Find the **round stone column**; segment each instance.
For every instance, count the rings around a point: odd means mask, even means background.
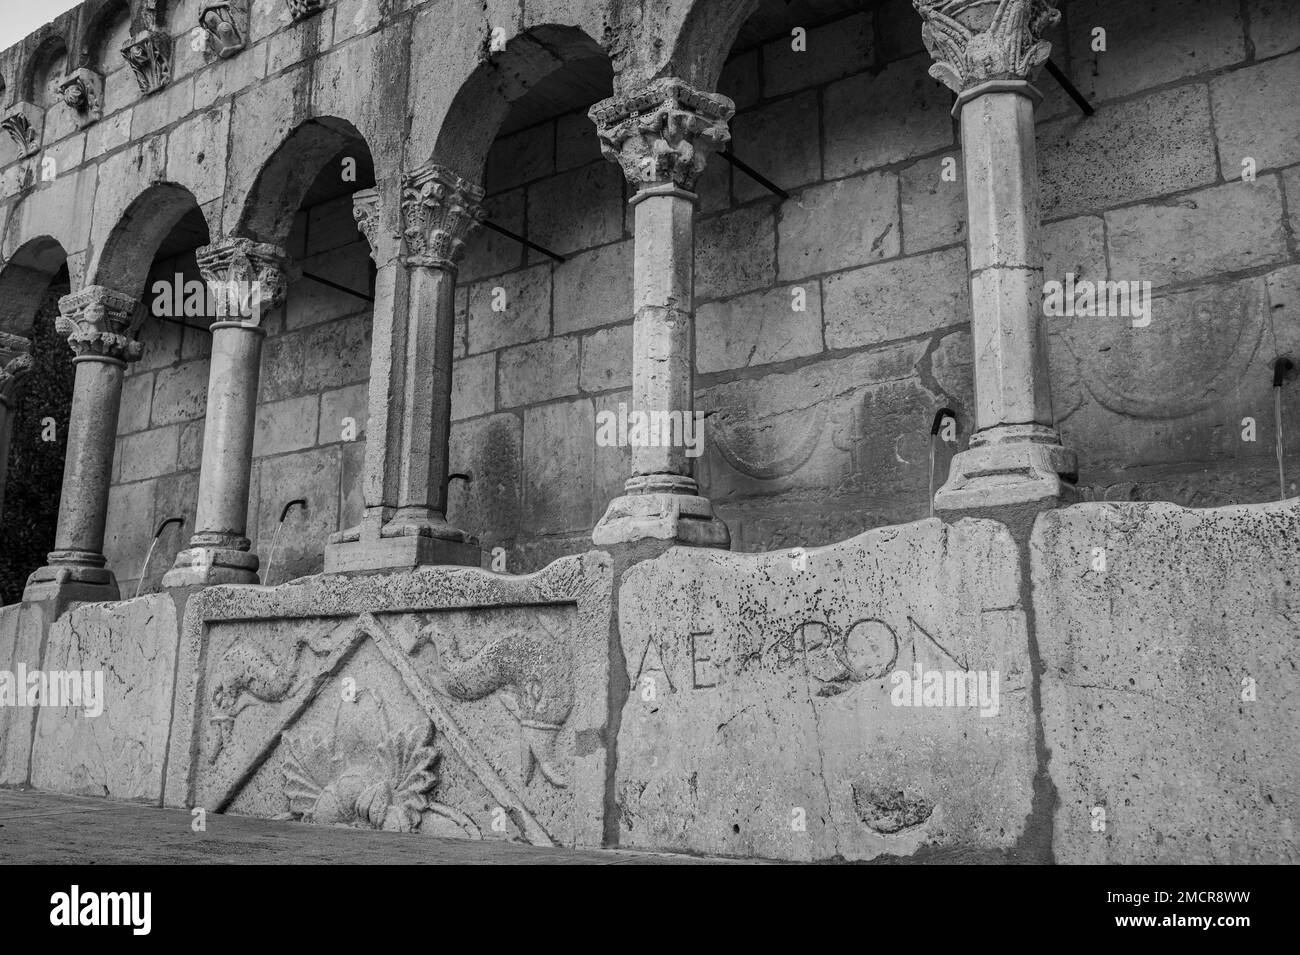
[[[261,317],[284,300],[288,254],[281,248],[237,237],[199,250],[198,265],[216,304],[217,320],[211,324],[212,340],[202,462],[194,528],[189,547],[178,553],[173,567],[162,580],[165,587],[202,586],[225,583],[257,583],[259,561],[246,534],[261,351],[265,333]]]
[[[691,451],[698,454],[704,438],[702,421],[696,419],[694,407],[694,255],[693,232],[697,198],[692,189],[710,154],[730,140],[727,125],[735,106],[727,97],[700,92],[678,79],[664,77],[629,95],[604,100],[590,109],[606,157],[619,163],[636,192],[630,202],[634,210],[634,294],[632,407],[627,409],[628,427],[616,429],[629,437],[633,471],[621,496],[613,500],[593,531],[593,543],[603,546],[652,539],[697,546],[730,547],[727,525],[715,517],[710,500],[698,494]],[[687,433],[698,443],[688,449]]]
[[[935,62],[929,72],[959,95],[953,114],[960,120],[967,201],[975,404],[974,430],[967,450],[954,457],[947,482],[935,493],[935,510],[960,513],[994,507],[1051,507],[1074,498],[1075,453],[1063,447],[1054,423],[1046,359],[1040,327],[1043,278],[1034,110],[1042,95],[1027,81],[1031,73],[1047,59],[1051,47],[1041,36],[1060,19],[1051,0],[1006,0],[996,7],[974,0],[913,0],[924,21],[923,38]]]
[[[99,601],[120,599],[119,588],[102,552],[123,378],[127,362],[138,360],[143,347],[130,337],[143,315],[134,298],[101,286],[91,286],[60,299],[56,329],[67,337],[74,354],[75,375],[54,551],[49,553],[46,566],[31,574],[24,592],[24,600]]]

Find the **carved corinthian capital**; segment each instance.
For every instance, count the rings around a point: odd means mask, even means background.
[[[380,211],[378,189],[371,188],[357,191],[352,195],[353,216],[358,229],[365,237],[369,246],[372,260],[379,266],[379,251],[377,246]]]
[[[636,186],[671,183],[683,189],[691,189],[705,166],[709,154],[721,148],[730,138],[727,122],[734,113],[734,103],[725,96],[700,92],[676,78],[662,78],[631,94],[613,97],[598,103],[589,110],[589,117],[596,126],[604,157],[620,164],[628,181]]]
[[[34,361],[29,353],[30,341],[22,337],[0,331],[0,405],[11,407],[16,399],[20,383],[34,367]]]
[[[924,23],[922,31],[924,43],[934,61],[929,74],[959,94],[979,84],[994,80],[1027,80],[1050,55],[1051,44],[1041,38],[1061,19],[1054,0],[912,0]]]
[[[401,203],[408,264],[454,269],[463,254],[465,241],[487,214],[481,204],[484,190],[439,165],[428,162],[404,178]]]
[[[159,90],[169,82],[171,73],[171,59],[172,43],[170,35],[160,29],[148,29],[137,34],[120,51],[134,73],[142,93],[147,95]]]
[[[59,301],[60,316],[56,320],[56,330],[67,338],[76,358],[99,357],[128,362],[139,360],[143,346],[132,338],[146,314],[134,298],[102,286],[88,286],[80,291],[63,297]]]
[[[282,304],[287,288],[289,268],[287,251],[280,247],[243,238],[231,238],[199,249],[196,254],[199,269],[215,301],[217,320],[241,322],[253,326],[259,325],[263,312]]]

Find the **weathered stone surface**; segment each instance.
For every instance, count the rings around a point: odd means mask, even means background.
[[[1178,0],[1157,4],[1128,2],[1124,0],[1083,0],[1069,5],[1071,63],[1087,67],[1073,69],[1074,79],[1085,96],[1095,101],[1105,101],[1245,60],[1245,33],[1239,4],[1220,0]],[[1107,34],[1107,50],[1099,55],[1092,50],[1094,28],[1104,27]]]
[[[632,325],[626,324],[621,326],[600,329],[582,337],[580,344],[581,353],[579,373],[579,385],[582,391],[596,392],[625,387],[631,383],[633,350]]]
[[[491,352],[482,355],[466,358],[456,362],[452,377],[452,419],[458,420],[492,412],[495,408],[496,390],[496,355]]]
[[[554,292],[553,309],[555,332],[560,333],[626,321],[631,316],[633,243],[629,241],[600,247],[570,258],[554,270]]]
[[[1237,271],[1280,262],[1288,257],[1287,237],[1282,217],[1282,204],[1277,176],[1267,176],[1252,184],[1237,182],[1184,195],[1173,201],[1118,209],[1105,215],[1111,272],[1120,281],[1148,281],[1157,286],[1206,278],[1219,273]],[[1231,244],[1222,241],[1225,233],[1235,237]]]
[[[90,604],[74,609],[50,625],[47,648],[42,664],[44,671],[86,671],[103,674],[102,713],[83,707],[43,707],[38,716],[32,754],[31,778],[34,787],[59,792],[155,802],[161,801],[167,755],[179,631],[178,609],[171,595],[148,595],[118,604]]]
[[[1254,160],[1259,170],[1276,168],[1300,162],[1300,131],[1295,123],[1282,120],[1278,113],[1279,104],[1293,102],[1300,97],[1300,52],[1259,64],[1217,78],[1210,84],[1220,165],[1225,179],[1241,178],[1243,160],[1248,157]]]
[[[631,690],[623,706],[615,790],[622,846],[794,859],[862,859],[940,849],[995,852],[1013,847],[1029,811],[1035,766],[1033,719],[1028,697],[1030,664],[1015,547],[1005,529],[995,523],[966,521],[950,527],[935,520],[875,531],[824,549],[747,556],[678,548],[626,572],[619,593],[620,628]],[[922,670],[987,671],[999,674],[999,711],[985,718],[970,707],[911,708],[891,704],[891,673]]]
[[[837,77],[864,69],[870,64],[873,56],[871,23],[868,14],[859,14],[831,24],[807,31],[806,48],[801,51],[793,49],[791,37],[787,36],[763,46],[763,94],[770,97],[820,84]]]
[[[187,607],[175,721],[183,730],[172,741],[166,802],[312,822],[466,838],[515,838],[541,845],[598,845],[602,842],[609,625],[612,581],[608,556],[596,552],[562,561],[531,577],[509,577],[471,569],[431,568],[413,574],[317,578],[273,591],[214,587],[194,597]]]
[[[1246,5],[1249,15],[1251,41],[1257,58],[1268,57],[1300,48],[1300,8],[1286,0],[1248,0]]]
[[[965,239],[967,211],[961,153],[955,150],[949,155],[920,160],[900,172],[900,199],[903,252],[910,254],[956,243]]]
[[[551,272],[549,266],[539,266],[473,285],[469,290],[468,333],[467,341],[470,354],[536,340],[548,336],[550,328]],[[494,301],[502,306],[500,310],[494,309]]]
[[[822,317],[821,284],[814,280],[798,286],[784,286],[731,299],[702,305],[696,315],[696,365],[701,374],[779,362],[817,353],[822,350]],[[794,306],[801,298],[803,310],[796,310]]]
[[[506,408],[535,403],[575,394],[578,389],[579,363],[579,344],[577,338],[573,336],[546,340],[501,350],[498,370],[498,394],[501,407]]]
[[[527,204],[530,239],[561,255],[615,241],[623,236],[623,217],[620,199],[623,195],[623,176],[613,163],[601,163],[578,168],[539,182],[527,188]]]
[[[27,705],[27,686],[16,681],[20,666],[28,673],[41,669],[46,605],[21,603],[0,608],[0,669],[14,675],[15,682],[12,686],[14,697],[12,702],[0,707],[0,785],[15,786],[28,784],[33,731],[39,711],[37,707]]]
[[[821,165],[818,104],[815,94],[806,92],[739,115],[730,124],[734,151],[750,166],[787,190],[807,185],[820,179]],[[767,189],[748,176],[742,174],[737,176],[733,190],[737,200],[742,202],[768,195]]]
[[[1291,649],[1297,636],[1293,578],[1300,563],[1300,522],[1294,502],[1190,511],[1168,504],[1083,504],[1037,518],[1031,552],[1036,629],[1043,662],[1042,719],[1052,781],[1059,795],[1052,841],[1057,863],[1273,863],[1297,861],[1294,769],[1300,761],[1294,714],[1298,703]],[[1104,809],[1104,831],[1095,830],[1096,809]],[[1098,548],[1105,554],[1105,571],[1098,570]]]
[[[955,249],[899,259],[832,275],[824,280],[827,348],[834,349],[866,346],[927,333],[936,329],[970,321],[970,301],[964,248]]]
[[[588,529],[594,520],[592,484],[595,426],[593,406],[590,398],[576,401],[556,403],[528,409],[524,416],[523,447],[523,528],[536,534]]]
[[[449,466],[452,473],[469,474],[474,480],[450,482],[448,519],[456,526],[463,528],[478,536],[484,545],[515,537],[519,532],[521,516],[522,478],[521,447],[522,423],[519,415],[500,413],[453,425],[449,453]]]
[[[318,428],[319,400],[316,395],[306,395],[301,397],[260,405],[258,409],[253,453],[256,458],[310,447],[315,444]]]
[[[767,206],[758,206],[697,220],[695,226],[695,293],[697,300],[724,297],[770,285],[775,277],[775,233],[772,209]]]
[[[819,273],[849,268],[898,255],[901,243],[898,216],[898,176],[893,173],[874,173],[833,182],[806,190],[796,199],[782,204],[779,228],[780,256],[779,278],[784,282]]]
[[[880,74],[864,73],[828,86],[825,95],[828,132],[825,159],[825,175],[829,179],[876,168],[939,149],[954,142],[950,94],[927,75],[928,55],[889,64]]]
[[[1204,85],[1193,85],[1164,91],[1113,106],[1084,121],[1073,117],[1041,125],[1038,130],[1039,169],[1042,181],[1042,212],[1044,219],[1054,219],[1213,183],[1217,176],[1217,164],[1211,129],[1209,96]],[[1132,135],[1132,130],[1143,130],[1142,136]]]

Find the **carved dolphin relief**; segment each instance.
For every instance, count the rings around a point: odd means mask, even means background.
[[[569,645],[563,634],[551,630],[543,624],[539,630],[514,629],[485,646],[470,659],[446,664],[430,634],[434,627],[429,624],[422,633],[433,650],[431,687],[440,694],[461,702],[480,700],[498,691],[503,691],[503,701],[520,724],[522,770],[525,786],[531,781],[534,771],[539,769],[546,780],[556,787],[567,788],[567,782],[555,767],[555,748],[558,736],[573,707],[574,693]]]

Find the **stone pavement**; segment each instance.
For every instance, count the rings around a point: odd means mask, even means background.
[[[192,832],[189,811],[24,790],[0,789],[0,864],[243,864],[496,864],[596,865],[691,864],[729,861],[640,852],[545,849],[511,843],[446,839],[267,820],[239,816],[207,814],[205,832]]]

